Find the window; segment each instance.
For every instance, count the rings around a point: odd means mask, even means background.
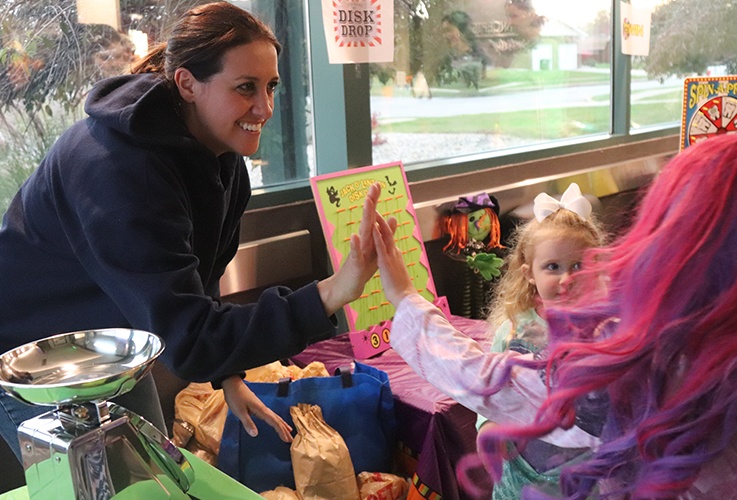
[[[370,164],[403,160],[411,180],[448,175],[447,167],[465,172],[505,164],[532,151],[538,157],[556,154],[567,147],[588,148],[591,142],[619,143],[631,134],[673,134],[680,123],[682,77],[694,74],[734,72],[737,68],[728,33],[734,8],[729,0],[706,3],[701,0],[641,0],[653,8],[651,54],[646,58],[620,55],[613,29],[619,3],[608,0],[395,0],[395,57],[392,63],[341,66],[328,64],[322,25],[321,2],[290,0],[231,0],[270,23],[285,49],[279,63],[282,79],[274,116],[264,131],[260,150],[247,162],[256,192],[250,207],[260,207],[312,197],[306,181],[310,175]],[[124,73],[147,46],[165,39],[172,24],[184,10],[207,0],[8,0],[0,3],[0,131],[0,213],[61,132],[84,115],[81,105],[92,83],[104,77]]]
[[[732,29],[732,19],[737,8],[731,0],[718,0],[711,2],[688,0],[639,0],[636,6],[652,8],[651,43],[648,57],[632,57],[631,122],[631,132],[637,132],[650,126],[668,124],[680,124],[683,102],[683,80],[685,76],[707,75],[711,76],[734,75],[737,70],[737,58],[727,35]]]
[[[393,63],[371,65],[372,152],[374,164],[400,159],[408,163],[493,151],[590,135],[610,133],[611,111],[611,2],[607,0],[420,0],[395,2],[395,59]]]
[[[154,0],[7,0],[0,5],[0,112],[0,214],[5,212],[8,204],[20,185],[36,167],[60,133],[75,121],[84,117],[83,103],[92,84],[102,78],[128,73],[132,64],[152,45],[166,39],[173,24],[185,10],[206,1],[198,0],[159,1]],[[271,26],[284,48],[280,61],[281,81],[273,118],[264,130],[259,151],[248,162],[253,186],[274,185],[307,178],[315,170],[310,120],[311,115],[304,6],[300,0],[240,0],[233,3],[257,15]]]

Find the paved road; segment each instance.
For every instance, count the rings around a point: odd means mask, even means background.
[[[609,96],[610,86],[605,84],[568,87],[560,87],[498,95],[486,95],[474,97],[445,97],[436,95],[431,99],[407,97],[393,97],[371,96],[371,111],[378,113],[382,122],[421,118],[481,114],[495,112],[511,112],[530,109],[558,108],[564,106],[609,106],[608,100],[593,99],[598,96]],[[672,79],[662,84],[657,81],[641,81],[632,83],[633,100],[646,97],[650,98],[682,87],[682,80]]]

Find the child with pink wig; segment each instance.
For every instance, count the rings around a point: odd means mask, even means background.
[[[606,248],[590,251],[576,283],[583,288],[582,298],[568,308],[547,311],[551,343],[541,356],[486,353],[470,339],[454,329],[441,314],[419,296],[412,285],[386,222],[379,219],[374,236],[385,293],[397,308],[393,324],[392,345],[415,370],[453,398],[472,409],[489,412],[490,400],[505,400],[489,418],[504,424],[483,430],[479,438],[479,455],[495,481],[499,479],[508,441],[520,449],[533,439],[547,439],[574,426],[582,414],[601,423],[588,428],[602,440],[591,444],[591,455],[562,471],[558,493],[564,498],[666,498],[670,499],[733,498],[737,489],[737,222],[737,135],[724,135],[692,145],[669,162],[646,193],[630,231]],[[537,488],[526,488],[522,498],[552,498]],[[591,399],[603,400],[609,404],[588,406]],[[518,408],[523,405],[529,413],[526,417]]]

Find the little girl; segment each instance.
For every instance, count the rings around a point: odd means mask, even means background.
[[[582,195],[578,185],[572,182],[559,201],[544,193],[539,194],[534,201],[533,212],[536,217],[516,229],[512,239],[512,250],[506,258],[506,269],[497,287],[489,318],[490,326],[498,325],[491,348],[492,352],[503,352],[508,349],[521,353],[537,353],[548,344],[548,326],[545,317],[545,308],[550,305],[563,304],[572,297],[572,277],[581,267],[584,252],[590,248],[601,246],[604,242],[603,232],[591,214],[591,203]],[[532,443],[521,454],[504,463],[501,481],[495,484],[493,498],[498,500],[519,498],[522,486],[533,483],[558,483],[560,465],[582,454],[585,450],[570,450],[566,454],[555,447]],[[483,415],[479,415],[478,428],[490,422]],[[562,459],[551,465],[549,457],[558,453]]]
[[[547,305],[564,302],[571,292],[570,288],[572,275],[580,269],[583,254],[586,249],[603,245],[604,240],[603,233],[591,214],[591,204],[581,193],[579,186],[572,182],[559,201],[542,192],[535,198],[533,209],[535,218],[517,228],[512,238],[512,250],[506,258],[506,268],[498,285],[489,316],[489,325],[497,326],[491,351],[502,352],[508,348],[520,352],[537,352],[547,344],[547,324],[544,319],[544,311]]]
[[[519,367],[528,364],[537,366],[531,351],[524,354],[511,350],[489,353],[476,342],[453,327],[439,309],[418,294],[405,267],[401,252],[396,246],[389,224],[377,215],[374,239],[382,281],[387,298],[397,308],[393,323],[391,345],[416,372],[450,397],[496,423],[511,425],[530,425],[547,397],[548,389],[537,370],[512,369],[512,359]],[[567,286],[553,285],[555,272],[561,267],[578,268],[584,249],[600,241],[600,233],[590,219],[590,206],[575,185],[560,202],[548,197],[539,197],[535,207],[537,219],[529,224],[529,232],[538,234],[530,246],[534,252],[517,249],[515,253],[524,253],[525,259],[520,266],[526,283],[532,282],[534,290],[532,297],[539,297],[539,308],[563,300],[569,292]],[[496,499],[519,498],[523,485],[542,480],[544,484],[557,487],[557,475],[537,476],[542,472],[555,472],[559,467],[585,455],[588,450],[600,443],[597,436],[577,425],[579,421],[571,423],[566,430],[556,429],[541,438],[529,442],[525,453],[529,450],[535,467],[528,465],[527,475],[516,476],[510,468],[491,471],[495,481],[494,495]],[[518,337],[540,347],[545,344],[547,335],[541,332],[533,341],[524,330]],[[561,245],[565,258],[559,261],[549,256],[550,241]],[[531,300],[526,309],[535,309],[536,300]],[[547,327],[541,318],[540,326]],[[513,299],[505,295],[505,302]],[[511,460],[522,460],[519,456]]]

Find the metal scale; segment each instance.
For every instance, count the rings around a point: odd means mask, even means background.
[[[54,407],[50,411],[21,424],[18,432],[28,492],[31,499],[59,499],[102,500],[114,498],[191,498],[186,493],[194,480],[194,471],[185,456],[165,435],[137,414],[107,400],[128,392],[152,367],[154,361],[164,349],[163,341],[152,333],[129,329],[102,329],[61,334],[24,345],[0,356],[0,386],[16,398],[31,404]]]

